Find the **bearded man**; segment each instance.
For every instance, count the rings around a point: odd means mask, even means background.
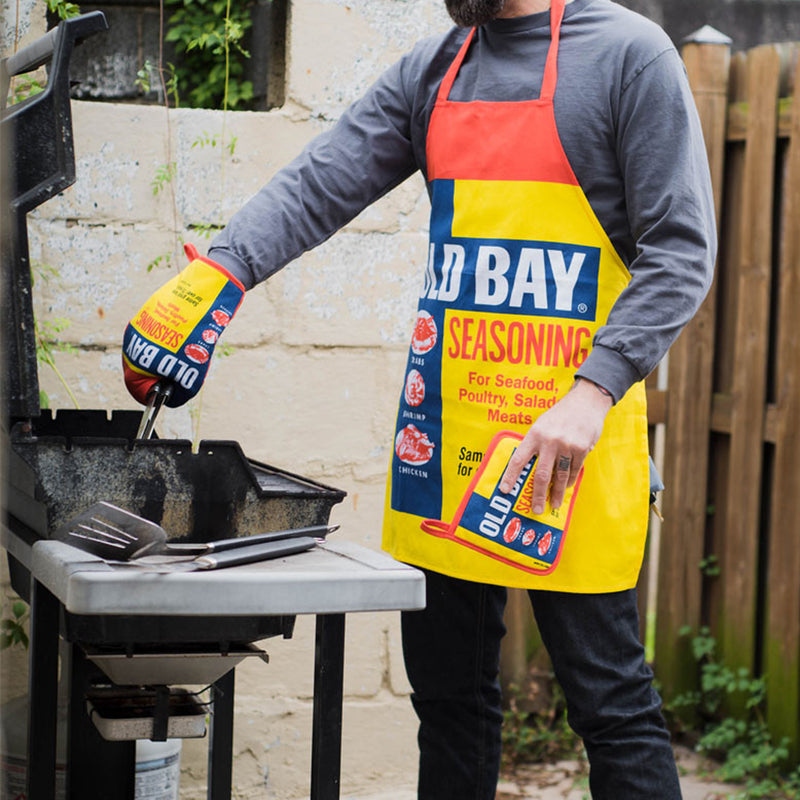
[[[506,586],[527,588],[540,631],[567,701],[569,722],[586,744],[592,797],[602,800],[681,797],[668,735],[638,634],[636,583],[643,556],[648,512],[647,425],[643,382],[697,309],[711,282],[716,246],[715,219],[702,134],[679,54],[658,26],[608,0],[444,0],[457,27],[419,43],[233,217],[203,260],[245,291],[322,241],[418,169],[425,178],[432,205],[428,262],[420,268],[421,295],[395,430],[386,501],[383,546],[389,553],[427,573],[427,608],[402,615],[404,655],[420,725],[419,800],[494,800],[499,769],[502,714],[498,672]],[[131,354],[125,368],[133,394],[142,400],[155,376]],[[459,452],[485,454],[480,485],[459,464]],[[466,520],[471,502],[484,503],[483,525]],[[498,469],[494,456],[510,439],[514,447]],[[523,495],[530,517],[519,515]]]

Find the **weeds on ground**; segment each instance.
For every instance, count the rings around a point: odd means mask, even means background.
[[[531,708],[530,695],[511,685],[504,717],[502,733],[503,766],[512,767],[526,762],[547,763],[565,759],[582,759],[583,747],[581,740],[568,725],[566,717],[566,705],[562,691],[551,677],[551,701],[543,708]]]
[[[732,796],[730,800],[800,800],[800,765],[788,766],[788,739],[776,744],[772,740],[763,714],[766,686],[763,679],[752,677],[747,669],[733,670],[718,659],[715,640],[704,626],[692,640],[693,655],[700,667],[700,687],[698,691],[686,692],[675,698],[664,707],[675,730],[699,735],[695,750],[720,764],[708,772],[716,780],[742,784],[742,792]],[[745,716],[738,718],[726,716],[725,709],[731,700],[744,698]],[[687,628],[681,634],[691,636],[691,630]],[[697,719],[696,723],[687,722],[689,718]]]

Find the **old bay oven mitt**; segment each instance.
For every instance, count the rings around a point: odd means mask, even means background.
[[[166,404],[176,408],[191,399],[201,388],[216,344],[241,304],[245,290],[241,282],[212,260],[199,256],[195,246],[185,245],[185,251],[190,262],[179,274],[156,291],[145,303],[128,325],[124,333],[122,358],[125,383],[132,396],[142,404],[146,404],[150,391],[157,382],[164,380],[173,387]]]
[[[525,467],[512,491],[507,494],[499,491],[499,484],[509,460],[523,435],[504,430],[494,437],[451,522],[430,519],[424,520],[421,526],[424,532],[450,540],[509,566],[537,575],[548,575],[556,569],[564,546],[573,507],[583,475],[582,469],[573,487],[567,488],[561,508],[555,509],[547,503],[543,514],[535,515],[530,511],[536,458]]]

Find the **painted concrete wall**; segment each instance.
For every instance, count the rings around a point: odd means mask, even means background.
[[[127,320],[152,291],[174,273],[175,266],[147,270],[148,263],[167,253],[182,266],[178,237],[208,247],[194,226],[222,223],[308,141],[331,124],[346,105],[418,38],[447,26],[443,8],[427,0],[296,0],[291,8],[287,103],[282,109],[263,113],[229,113],[82,102],[73,102],[77,183],[29,216],[32,261],[45,266],[35,286],[38,318],[70,321],[63,335],[75,351],[59,354],[58,365],[83,408],[135,408],[121,381],[119,342]],[[331,515],[342,527],[335,535],[378,550],[385,478],[394,416],[425,254],[428,205],[421,179],[411,179],[325,244],[250,293],[223,341],[232,352],[216,359],[200,402],[160,414],[160,436],[191,438],[198,421],[202,438],[237,439],[249,456],[345,489],[349,496]],[[308,796],[313,667],[313,618],[300,617],[293,639],[262,642],[272,662],[244,663],[237,671],[234,787],[238,798],[299,798]],[[345,797],[414,786],[416,769],[416,732],[399,645],[399,613],[351,615],[347,621],[342,787]],[[182,798],[203,798],[207,741],[184,742]],[[4,660],[4,700],[25,690],[20,657]],[[54,374],[41,367],[42,382],[54,408],[71,407],[69,397]],[[176,177],[155,196],[151,185],[160,168],[172,160],[177,164]],[[31,38],[43,30],[43,20],[23,5]],[[236,142],[232,156],[222,145]]]

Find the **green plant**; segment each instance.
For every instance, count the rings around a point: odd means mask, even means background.
[[[171,183],[177,172],[177,164],[173,161],[157,166],[155,175],[151,183],[152,193],[156,195]]]
[[[546,709],[534,711],[525,708],[527,699],[518,687],[512,685],[507,709],[503,714],[502,742],[503,750],[503,760],[507,766],[527,761],[551,761],[566,758],[576,758],[582,755],[583,749],[581,740],[569,727],[566,717],[566,704],[561,689],[553,682],[552,700]]]
[[[209,147],[215,147],[220,143],[221,137],[220,133],[211,135],[204,131],[201,135],[197,137],[191,146],[192,150],[196,147],[202,148]],[[234,136],[223,146],[231,157],[234,155],[238,138]]]
[[[161,266],[168,267],[172,264],[172,253],[163,253],[150,261],[146,266],[146,270],[148,273]]]
[[[209,108],[243,108],[253,97],[252,83],[244,79],[244,64],[249,55],[242,45],[245,34],[252,27],[249,2],[231,4],[228,0],[166,0],[167,5],[178,7],[169,19],[166,41],[173,43],[180,60],[175,70],[179,84],[186,95],[190,106]]]
[[[7,105],[12,105],[20,102],[42,92],[45,87],[36,77],[28,76],[21,78],[15,75],[11,82],[7,99]]]
[[[65,389],[76,408],[79,408],[78,401],[56,363],[55,358],[55,352],[74,352],[75,348],[71,345],[60,340],[59,336],[70,324],[69,320],[62,318],[34,322],[37,360],[50,367]],[[44,390],[40,390],[40,405],[44,408],[49,408],[49,398]]]
[[[696,719],[697,751],[720,763],[711,773],[720,780],[743,784],[743,794],[736,796],[749,800],[760,798],[800,798],[800,764],[787,768],[788,739],[776,744],[772,741],[763,713],[766,691],[764,679],[752,677],[747,668],[732,669],[717,658],[716,643],[708,628],[704,627],[691,640],[693,655],[700,667],[700,685],[698,690],[681,694],[664,707],[676,727],[691,731],[693,726],[686,723],[686,710]],[[725,715],[725,708],[730,700],[744,698],[745,717],[733,718]],[[685,636],[693,634],[686,626],[680,633]]]
[[[29,612],[27,604],[21,600],[15,600],[11,606],[11,616],[0,618],[0,651],[18,644],[27,649],[29,642],[29,638],[25,629],[29,618]]]
[[[210,223],[197,223],[189,226],[192,231],[201,238],[206,239],[210,239],[215,234],[221,231],[223,229],[218,224]]]
[[[66,391],[76,408],[80,408],[78,402],[69,385],[57,365],[55,354],[59,352],[71,353],[76,351],[74,347],[60,338],[60,334],[71,324],[67,318],[57,318],[52,320],[34,320],[34,332],[37,361],[48,366],[54,373]],[[58,271],[49,265],[38,263],[33,263],[31,269],[31,280],[33,286],[38,279],[47,282],[58,277]],[[40,390],[40,407],[48,408],[50,404],[48,395],[44,390]]]
[[[81,13],[80,9],[78,5],[67,0],[46,0],[48,10],[51,14],[55,14],[60,20],[68,19],[77,16]]]
[[[711,554],[699,561],[699,567],[702,573],[707,577],[718,577],[720,574],[720,569],[718,557],[715,555]]]
[[[178,76],[174,65],[168,62],[161,70],[150,61],[146,60],[143,67],[137,71],[137,77],[134,84],[145,94],[153,90],[155,86],[162,86],[167,98],[171,98],[173,107],[180,107],[180,100],[178,86]]]

